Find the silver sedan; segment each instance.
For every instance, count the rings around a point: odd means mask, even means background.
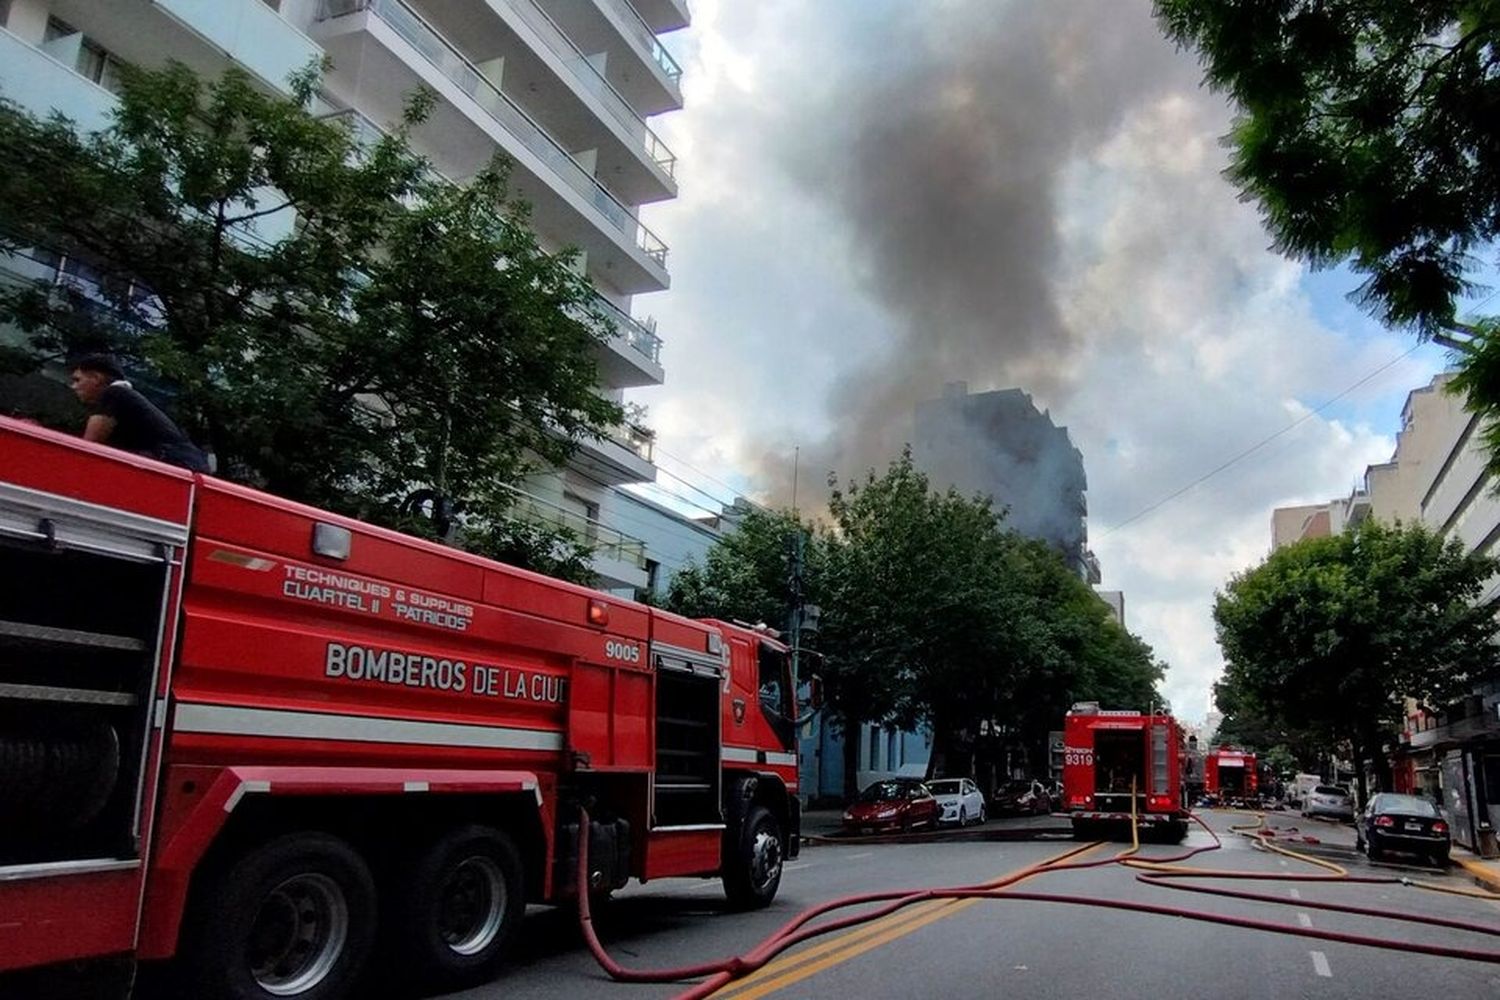
[[[1352,821],[1354,813],[1353,801],[1347,788],[1333,785],[1317,785],[1305,796],[1300,813],[1308,817],[1322,816],[1341,820]]]

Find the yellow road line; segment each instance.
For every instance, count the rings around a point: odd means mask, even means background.
[[[983,900],[938,899],[910,906],[870,924],[858,926],[836,936],[773,961],[750,975],[727,985],[713,996],[721,1000],[753,1000],[910,933],[935,921],[962,911]],[[1076,845],[1061,853],[995,877],[984,884],[992,885],[1091,851],[1100,846],[1100,844]]]

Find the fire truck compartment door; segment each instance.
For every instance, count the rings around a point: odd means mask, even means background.
[[[567,747],[577,769],[648,771],[652,765],[651,737],[653,696],[653,676],[647,671],[636,667],[608,666],[577,662],[569,685]]]

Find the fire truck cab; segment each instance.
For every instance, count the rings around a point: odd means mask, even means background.
[[[1090,839],[1110,827],[1137,821],[1144,832],[1155,832],[1165,839],[1178,843],[1187,833],[1188,813],[1183,794],[1181,757],[1183,741],[1179,727],[1171,715],[1100,709],[1096,702],[1075,703],[1064,720],[1064,798],[1076,836]]]
[[[1248,806],[1258,804],[1259,780],[1256,754],[1228,746],[1221,746],[1208,753],[1205,762],[1205,794],[1217,804],[1229,806]]]
[[[561,903],[575,896],[580,805],[590,812],[588,891],[603,894],[633,878],[716,877],[737,907],[768,905],[799,845],[795,689],[788,649],[764,630],[686,618],[11,420],[0,419],[0,987],[6,972],[92,958],[177,959],[196,1000],[347,997],[376,955],[430,989],[486,979],[500,964],[528,903]]]

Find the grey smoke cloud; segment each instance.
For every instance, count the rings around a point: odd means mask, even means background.
[[[1173,88],[1194,87],[1197,70],[1160,37],[1146,0],[953,0],[942,3],[886,3],[861,20],[840,23],[846,60],[825,87],[811,94],[788,123],[782,156],[803,188],[832,207],[848,230],[848,244],[866,290],[896,321],[897,339],[880,354],[851,365],[831,390],[832,435],[803,449],[804,485],[831,470],[847,477],[888,462],[910,438],[913,407],[940,394],[944,382],[965,379],[977,390],[1018,385],[1054,406],[1072,392],[1076,356],[1084,338],[1065,321],[1061,306],[1059,187],[1070,165],[1113,133],[1127,112]],[[772,447],[762,467],[780,499],[788,494],[789,457]]]

